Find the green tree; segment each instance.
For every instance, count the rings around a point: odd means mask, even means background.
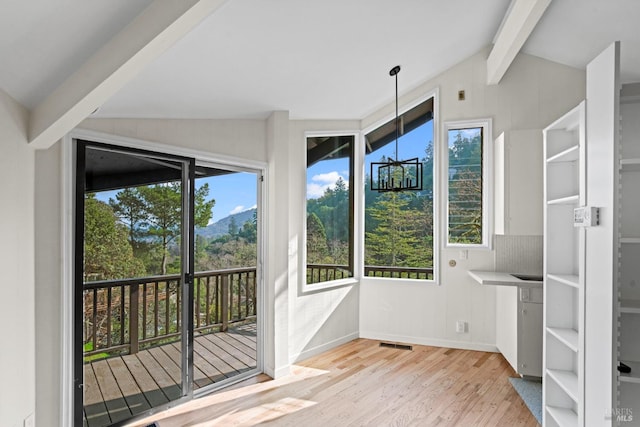
[[[239,230],[235,216],[231,216],[230,223],[229,221],[228,231],[229,235],[233,237],[237,237],[238,235]]]
[[[246,221],[242,226],[242,228],[239,232],[239,236],[245,239],[249,243],[257,243],[257,210],[254,210],[252,218],[250,221]]]
[[[87,194],[85,198],[84,255],[84,281],[119,279],[145,275],[144,263],[134,257],[131,245],[128,241],[128,235],[126,226],[119,222],[117,217],[113,210],[107,203],[97,200],[93,194]]]
[[[182,186],[180,182],[169,183],[138,187],[126,190],[126,196],[109,200],[115,211],[120,213],[120,218],[123,222],[133,217],[130,213],[135,212],[136,223],[129,223],[134,231],[128,234],[134,238],[135,246],[145,247],[144,253],[141,257],[146,258],[148,268],[152,273],[166,274],[170,256],[169,247],[181,235],[182,217]],[[194,199],[195,206],[194,213],[194,226],[205,227],[211,218],[215,200],[206,201],[209,191],[208,183],[195,190]],[[159,270],[153,267],[152,263],[159,263]]]
[[[314,243],[314,250],[323,247],[327,249],[328,253],[323,252],[314,255],[316,262],[349,265],[349,246],[351,222],[350,219],[350,193],[346,182],[340,177],[333,188],[327,188],[322,196],[316,199],[311,199],[307,201],[307,211],[308,217],[314,215],[321,224],[324,231],[325,241],[323,245],[318,242]],[[313,218],[312,225],[315,220]]]
[[[454,138],[449,150],[449,241],[457,243],[481,243],[482,239],[482,148],[481,131],[470,136],[456,129]]]
[[[109,204],[122,223],[126,225],[129,231],[129,242],[135,250],[136,243],[139,241],[139,225],[145,218],[144,203],[138,191],[133,188],[126,188],[116,194],[116,199],[110,199]]]
[[[312,213],[307,216],[307,262],[311,264],[320,264],[325,263],[328,255],[328,250],[327,239],[324,226],[318,217],[315,213]]]
[[[394,192],[382,193],[374,205],[368,208],[369,214],[376,222],[377,226],[370,231],[366,232],[367,244],[365,250],[365,261],[367,265],[400,266],[421,266],[419,260],[424,257],[419,253],[425,249],[419,245],[420,211],[408,209],[409,201],[408,193]]]

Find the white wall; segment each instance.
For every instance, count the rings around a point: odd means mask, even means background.
[[[267,162],[266,122],[262,120],[190,120],[168,119],[87,119],[77,127],[81,128],[150,142],[154,142],[216,154],[223,160],[226,155],[234,158],[260,162]]]
[[[360,288],[360,333],[362,337],[495,351],[495,289],[489,286],[482,287],[468,277],[467,270],[472,269],[493,269],[493,252],[485,250],[470,250],[467,260],[459,259],[459,250],[442,249],[440,260],[440,286],[426,283],[394,283],[384,280],[363,279]],[[486,60],[489,49],[485,49],[400,98],[400,105],[409,103],[435,88],[439,88],[440,104],[439,121],[440,130],[444,121],[483,118],[493,118],[493,138],[505,131],[535,129],[541,129],[585,98],[585,75],[583,71],[522,54],[518,55],[499,85],[486,86]],[[363,120],[363,128],[371,125],[392,114],[394,105],[390,104]],[[470,323],[468,333],[459,334],[455,332],[455,320],[464,320]],[[466,101],[457,101],[458,90],[466,90]],[[525,180],[511,183],[512,189],[526,186]],[[455,260],[457,264],[454,268],[448,265],[449,260]]]
[[[359,293],[357,285],[342,286],[337,288],[319,290],[315,292],[302,292],[306,281],[306,262],[304,258],[306,230],[304,224],[306,214],[304,201],[306,197],[306,145],[305,132],[358,132],[360,125],[359,121],[291,121],[289,139],[289,166],[288,175],[290,199],[289,211],[290,275],[289,295],[290,303],[289,328],[289,355],[291,362],[304,359],[340,344],[359,337],[358,313]]]
[[[60,388],[62,360],[61,355],[62,347],[61,314],[62,316],[61,295],[62,253],[61,249],[60,228],[62,217],[62,199],[60,191],[61,144],[57,143],[48,150],[36,151],[35,187],[35,234],[36,238],[35,259],[35,295],[36,329],[35,333],[36,343],[36,419],[39,420],[38,425],[54,425],[56,424],[45,420],[60,420]]]
[[[1,199],[0,220],[0,270],[3,274],[0,303],[0,323],[3,327],[0,355],[0,425],[10,427],[21,427],[25,418],[35,412],[35,384],[36,380],[35,357],[34,272],[34,151],[27,143],[26,135],[28,111],[0,89],[0,191]]]

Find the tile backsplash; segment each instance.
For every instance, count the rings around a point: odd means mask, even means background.
[[[495,270],[505,272],[537,275],[541,275],[543,271],[543,236],[498,235],[495,235]]]

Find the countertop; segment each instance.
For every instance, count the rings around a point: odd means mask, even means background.
[[[487,271],[471,270],[467,273],[474,279],[482,285],[497,285],[508,286],[531,287],[543,287],[543,281],[527,280],[523,280],[513,276],[509,273],[505,272]]]

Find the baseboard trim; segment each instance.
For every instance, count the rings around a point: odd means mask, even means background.
[[[284,377],[290,374],[290,370],[291,366],[292,365],[288,364],[284,366],[282,366],[274,370],[273,368],[269,367],[265,367],[264,372],[267,375],[273,379]]]
[[[360,331],[360,338],[410,344],[432,346],[468,350],[490,352],[499,352],[496,346],[492,344],[468,342],[421,337],[386,334],[377,333],[372,331]]]
[[[338,346],[358,338],[361,336],[357,331],[352,333],[344,336],[323,344],[303,351],[293,355],[290,358],[290,363],[295,363],[304,360],[332,349]]]

